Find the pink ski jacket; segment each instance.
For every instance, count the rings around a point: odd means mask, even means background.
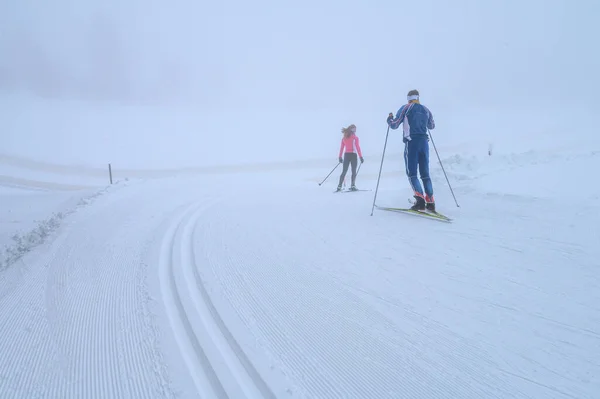
[[[342,153],[358,153],[359,158],[363,156],[361,150],[358,136],[354,134],[347,138],[342,138],[341,145],[339,153],[339,157],[342,157]]]

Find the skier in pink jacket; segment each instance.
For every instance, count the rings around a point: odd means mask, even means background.
[[[342,128],[343,137],[341,143],[339,154],[339,162],[343,164],[343,170],[340,176],[338,186],[336,191],[341,191],[343,182],[350,164],[352,167],[351,184],[350,191],[356,191],[357,189],[355,183],[357,171],[357,156],[363,164],[364,160],[361,151],[359,138],[356,134],[356,126],[352,124],[346,128]]]

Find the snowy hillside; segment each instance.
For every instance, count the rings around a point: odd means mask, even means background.
[[[0,398],[161,398],[596,399],[600,397],[600,192],[595,176],[600,167],[600,137],[595,119],[600,89],[596,46],[598,5],[592,0],[528,2],[316,2],[193,2],[54,1],[49,4],[23,0],[0,3]],[[430,144],[430,165],[438,210],[452,219],[452,223],[381,210],[372,206],[407,207],[412,194],[405,173],[401,130],[388,131],[385,118],[406,102],[406,91],[417,88],[437,120]],[[358,192],[333,193],[341,170],[338,161],[341,127],[356,124],[364,157],[357,179]]]

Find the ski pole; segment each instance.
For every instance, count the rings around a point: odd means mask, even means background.
[[[318,183],[319,186],[321,186],[327,179],[337,168],[340,164],[341,163],[337,163],[336,165],[331,171],[325,178],[322,182]]]
[[[428,130],[429,135],[431,140],[439,162],[446,179],[451,192],[454,198],[457,207],[460,207],[455,196],[452,188],[446,173],[444,169],[443,165],[436,147],[435,144],[434,140],[431,134],[431,131]]]
[[[381,173],[384,160],[385,154],[388,138],[390,127],[389,125],[388,125],[382,156],[380,168],[375,192],[373,202],[371,214],[371,216],[373,216],[374,208],[377,196]]]

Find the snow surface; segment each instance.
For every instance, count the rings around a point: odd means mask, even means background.
[[[22,0],[0,2],[0,398],[149,398],[596,399],[600,398],[600,192],[600,135],[597,128],[600,58],[597,49],[599,4],[598,0],[478,1],[361,2],[308,0],[294,3],[266,0],[219,2]],[[371,209],[375,198],[381,206],[407,206],[411,195],[404,168],[400,131],[387,132],[385,118],[404,104],[407,91],[417,88],[438,125],[431,135],[431,171],[439,210],[454,219],[451,223]],[[365,160],[358,177],[359,192],[335,194],[341,127],[356,123]],[[457,199],[456,204],[437,157],[438,152]]]
[[[335,165],[335,158],[277,162],[204,169],[204,165],[182,169],[176,165],[159,169],[134,165],[112,185],[107,185],[101,166],[80,165],[62,154],[34,161],[35,155],[16,151],[2,156],[0,204],[2,259],[0,270],[0,388],[3,398],[43,397],[220,398],[597,398],[600,391],[600,234],[600,188],[589,179],[600,167],[600,144],[597,138],[582,132],[576,141],[544,131],[553,141],[493,142],[491,157],[484,142],[454,150],[439,128],[434,137],[460,206],[456,206],[436,157],[431,162],[439,210],[455,219],[452,225],[379,210],[371,211],[380,164],[378,156],[368,157],[359,174],[358,186],[372,191],[332,194],[340,168],[321,186],[317,185]],[[391,133],[376,202],[380,205],[406,206],[410,195],[399,153],[401,140]],[[364,146],[383,149],[383,137]]]

